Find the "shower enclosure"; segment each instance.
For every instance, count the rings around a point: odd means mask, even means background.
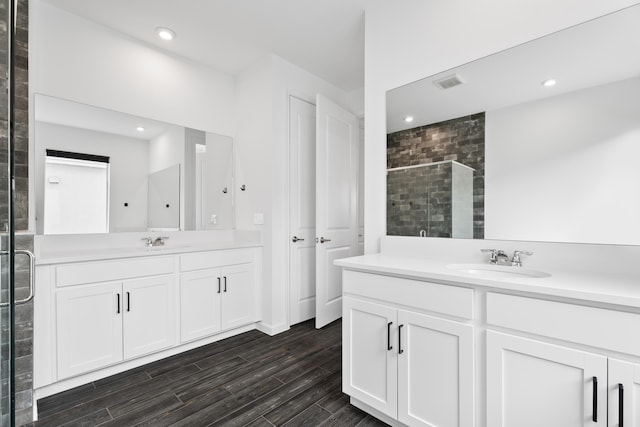
[[[14,326],[16,321],[16,307],[24,307],[33,298],[33,256],[29,250],[16,250],[15,230],[16,226],[16,204],[20,206],[19,229],[27,230],[28,193],[26,189],[28,181],[28,102],[27,53],[28,47],[27,0],[0,0],[0,97],[0,344],[0,425],[4,427],[24,423],[30,419],[32,373],[27,372],[19,376],[20,391],[16,392],[16,341],[31,344],[32,324],[17,338]],[[16,264],[19,271],[25,267],[30,270],[28,286],[15,288]],[[16,421],[16,395],[19,395],[22,421]],[[18,20],[18,2],[22,11]],[[21,356],[24,352],[24,346],[19,351]],[[20,178],[16,181],[16,169]],[[16,108],[16,99],[19,104]],[[25,368],[30,371],[30,366]]]
[[[443,161],[390,169],[387,173],[387,234],[431,237],[473,238],[473,169],[456,161]]]

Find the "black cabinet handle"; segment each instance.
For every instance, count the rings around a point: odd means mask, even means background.
[[[623,384],[619,383],[618,386],[618,396],[619,404],[618,402],[619,417],[619,421],[618,426],[621,427],[625,427],[623,426],[624,420],[624,388]]]
[[[220,295],[221,291],[221,278],[219,277],[217,278],[218,282],[218,289],[217,293],[219,293]]]
[[[224,292],[227,292],[227,277],[225,276],[223,276],[224,280]]]
[[[400,324],[398,328],[398,345],[399,349],[398,350],[398,354],[402,354],[404,351],[402,348],[401,342],[402,332],[401,332],[404,325]]]
[[[387,350],[389,351],[393,349],[393,348],[390,341],[390,329],[393,322],[389,322],[387,325]]]
[[[117,314],[121,313],[120,312],[120,295],[119,293],[115,294],[117,295]]]
[[[130,292],[127,292],[127,312],[130,312]]]
[[[596,376],[592,376],[593,384],[593,393],[592,414],[592,420],[593,422],[597,422],[597,409],[598,401],[597,396],[598,380]]]

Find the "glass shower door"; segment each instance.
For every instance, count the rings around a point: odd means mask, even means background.
[[[12,133],[14,84],[12,71],[14,50],[13,38],[15,25],[14,19],[16,2],[12,0],[0,0],[0,189],[0,349],[0,426],[13,426],[15,422],[15,392],[14,375],[15,371],[14,356],[14,299],[14,257],[15,253],[13,215],[13,160],[13,137]]]

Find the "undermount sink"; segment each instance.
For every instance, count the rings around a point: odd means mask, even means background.
[[[494,265],[488,264],[448,264],[446,267],[450,269],[476,276],[478,277],[499,279],[504,278],[542,278],[549,277],[552,275],[543,271],[519,267]]]

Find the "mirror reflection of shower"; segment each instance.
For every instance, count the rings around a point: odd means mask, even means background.
[[[423,237],[440,237],[473,238],[473,175],[474,169],[456,161],[448,160],[440,162],[388,169],[387,174],[387,235],[417,235]]]

